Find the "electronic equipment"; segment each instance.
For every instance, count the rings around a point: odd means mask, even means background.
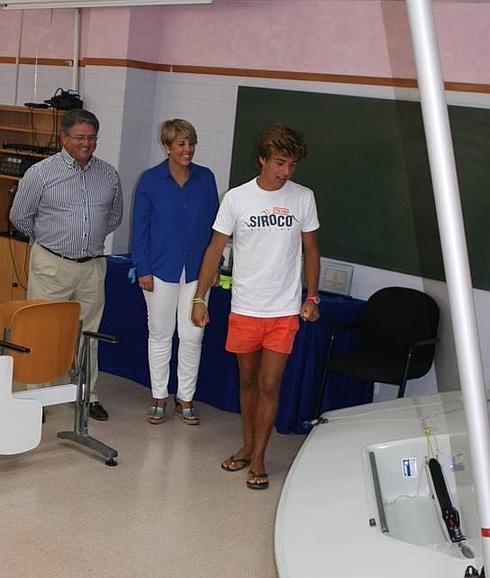
[[[43,159],[38,156],[18,155],[0,152],[0,172],[9,176],[22,177],[29,167]]]
[[[45,109],[49,108],[49,105],[45,103],[26,102],[25,104],[23,105],[29,108],[32,108]]]
[[[18,152],[30,154],[30,153],[48,156],[52,155],[60,151],[58,148],[52,147],[36,145],[32,145],[20,143],[15,143],[3,142],[2,145],[3,152]]]
[[[50,99],[43,101],[48,105],[56,109],[61,110],[66,110],[79,109],[83,108],[83,102],[80,98],[79,94],[75,91],[70,90],[66,91],[60,88],[58,88],[53,96]]]

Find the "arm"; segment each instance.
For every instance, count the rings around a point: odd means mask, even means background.
[[[122,188],[120,178],[116,172],[116,182],[114,188],[114,192],[113,203],[110,211],[108,215],[107,221],[108,233],[113,232],[120,224],[122,219],[123,211],[123,203]]]
[[[320,254],[317,239],[317,231],[302,233],[302,238],[304,258],[304,275],[307,292],[307,297],[318,296],[318,288],[320,268]],[[301,307],[300,312],[301,318],[308,321],[316,321],[319,317],[319,309],[317,304],[307,299]]]
[[[212,222],[214,223],[220,205],[219,200],[219,196],[218,192],[215,178],[214,173],[211,172],[211,200]],[[217,268],[215,271],[214,278],[212,285],[214,287],[220,285],[220,270],[223,263],[223,256],[221,253]]]
[[[217,269],[224,249],[229,239],[229,236],[215,231],[206,251],[204,255],[200,270],[195,297],[197,299],[202,299],[202,301],[193,303],[191,319],[194,324],[199,327],[203,327],[209,322],[209,318],[206,305],[204,301],[204,296],[215,280]]]
[[[32,167],[25,174],[19,183],[17,191],[15,195],[10,213],[10,219],[13,225],[22,233],[31,239],[34,239],[34,223],[38,208],[41,199],[43,187],[39,172]]]
[[[147,291],[153,291],[153,277],[149,258],[150,250],[150,231],[151,209],[151,203],[146,191],[142,178],[141,177],[135,192],[133,212],[132,245],[132,259],[137,271],[138,283],[140,288]]]

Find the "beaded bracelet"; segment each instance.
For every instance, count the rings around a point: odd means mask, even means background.
[[[313,295],[315,296],[310,296],[306,297],[305,301],[309,301],[315,303],[313,304],[319,305],[320,303],[320,299],[319,295]]]

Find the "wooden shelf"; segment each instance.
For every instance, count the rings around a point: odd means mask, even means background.
[[[51,109],[37,109],[8,105],[0,105],[0,152],[4,155],[36,157],[40,160],[49,156],[37,153],[32,153],[3,148],[3,142],[8,142],[14,146],[17,144],[33,146],[50,146],[57,137],[57,132],[60,127],[60,118],[63,112]],[[23,239],[9,235],[9,213],[15,189],[14,184],[19,181],[20,177],[0,173],[0,261],[2,265],[0,280],[0,301],[14,299],[25,298],[27,283],[28,257],[29,245]]]
[[[53,108],[32,108],[23,106],[11,105],[5,105],[1,104],[0,107],[0,112],[10,113],[19,115],[24,114],[30,115],[31,113],[37,116],[47,116],[45,115],[53,116]],[[55,115],[56,113],[59,111],[55,111]]]
[[[21,126],[17,126],[13,125],[9,126],[4,125],[0,125],[0,132],[2,131],[7,132],[26,133],[34,135],[39,135],[39,134],[51,136],[56,137],[54,129],[46,129],[48,130],[43,129]]]
[[[6,179],[12,181],[18,181],[22,178],[21,177],[10,175],[4,173],[0,173],[0,179]]]
[[[9,149],[1,148],[0,146],[0,154],[6,154],[24,156],[34,157],[38,157],[41,159],[49,157],[50,155],[43,154],[32,152],[27,152],[13,149]]]

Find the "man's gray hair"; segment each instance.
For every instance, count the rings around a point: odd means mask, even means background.
[[[63,116],[61,122],[61,129],[64,134],[68,135],[70,130],[72,126],[78,123],[86,123],[94,127],[98,133],[99,127],[99,122],[95,115],[89,111],[84,109],[73,109],[67,111]]]

